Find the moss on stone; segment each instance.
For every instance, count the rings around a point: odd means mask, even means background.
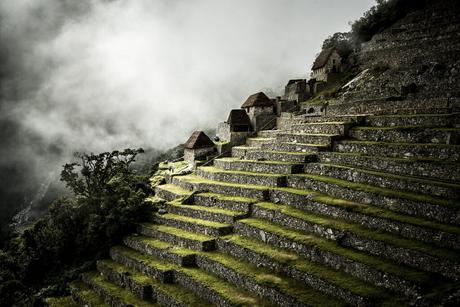
[[[217,160],[229,162],[248,163],[260,164],[275,165],[299,165],[300,163],[291,162],[277,161],[265,160],[261,161],[255,160],[250,160],[234,158],[230,157],[225,157],[227,158],[220,158],[216,160],[217,162]]]
[[[227,201],[241,202],[248,203],[252,203],[258,200],[256,200],[256,199],[244,197],[234,196],[230,196],[222,194],[206,192],[207,193],[202,193],[196,194],[203,197],[207,197],[214,198],[218,200]]]
[[[178,203],[172,202],[171,202],[167,205],[181,208],[193,210],[205,212],[217,214],[220,214],[234,217],[235,216],[244,215],[245,213],[246,212],[236,211],[230,210],[217,207],[211,207],[195,205],[183,205]]]
[[[206,172],[216,173],[227,174],[231,174],[247,176],[266,177],[279,177],[284,175],[282,174],[263,173],[259,172],[240,171],[226,170],[220,169],[216,167],[207,166],[205,167],[200,167],[199,169]]]
[[[225,224],[223,223],[206,220],[199,219],[180,215],[172,214],[168,213],[160,216],[164,219],[174,220],[189,223],[200,225],[213,228],[219,228],[231,226],[229,224]]]
[[[366,141],[361,141],[349,139],[345,139],[347,140],[341,140],[340,143],[343,144],[356,144],[375,145],[396,146],[401,146],[418,147],[422,146],[426,147],[439,148],[449,148],[457,150],[460,150],[460,145],[443,144],[431,143],[419,143],[397,142],[388,142]]]
[[[316,306],[338,306],[343,304],[324,294],[300,284],[296,281],[287,277],[278,275],[273,273],[267,269],[259,268],[249,263],[233,257],[224,254],[220,252],[203,252],[201,255],[221,264],[226,267],[239,273],[247,278],[254,280],[256,283],[276,289],[283,293],[296,299],[301,302],[315,305]]]
[[[193,268],[187,268],[183,267],[178,269],[179,271],[188,276],[192,279],[202,284],[208,288],[211,289],[220,295],[232,305],[239,306],[269,306],[272,304],[265,303],[261,300],[255,296],[251,295],[245,291],[237,288],[233,285],[226,282],[214,275],[203,271],[201,269]]]
[[[142,307],[148,307],[155,306],[155,304],[143,300],[139,298],[129,291],[114,284],[104,279],[105,278],[96,272],[92,273],[85,273],[88,279],[90,279],[92,284],[96,284],[97,286],[101,288],[111,296],[120,299],[124,304],[128,305],[132,305]]]
[[[116,252],[124,256],[132,259],[136,259],[136,260],[156,269],[160,271],[168,271],[172,269],[173,269],[173,265],[170,264],[151,255],[145,255],[133,249],[122,246],[116,246],[112,248],[115,252]]]
[[[323,195],[318,195],[313,198],[313,200],[333,206],[338,206],[343,208],[348,211],[361,213],[367,215],[380,218],[392,220],[398,222],[411,224],[417,226],[429,228],[436,230],[444,231],[450,233],[460,234],[460,228],[458,227],[440,223],[412,216],[399,214],[395,212],[381,208],[375,207],[369,205],[363,204],[341,199],[335,198],[329,196]]]
[[[419,183],[439,186],[456,189],[460,189],[460,185],[458,184],[448,183],[441,181],[429,180],[416,177],[398,175],[384,172],[380,172],[371,170],[356,168],[349,166],[340,165],[328,163],[320,163],[323,165],[330,167],[343,169],[350,170],[382,177],[399,180],[418,182]]]
[[[355,183],[350,181],[329,177],[320,175],[308,174],[297,174],[292,176],[298,176],[320,181],[331,184],[334,184],[342,187],[365,192],[378,194],[387,197],[404,198],[412,201],[421,202],[426,202],[455,209],[459,209],[458,203],[452,200],[437,198],[431,196],[408,192],[385,188],[377,187],[359,183]]]
[[[253,218],[239,221],[239,223],[243,223],[258,229],[269,232],[293,241],[299,243],[303,244],[312,248],[318,248],[322,250],[337,254],[350,259],[364,264],[379,270],[399,276],[413,281],[417,283],[428,283],[431,279],[430,274],[422,272],[403,266],[398,265],[393,263],[367,254],[342,247],[335,242],[304,233],[278,225],[258,219]]]
[[[156,186],[160,189],[168,191],[174,194],[180,195],[183,196],[190,195],[191,193],[191,192],[180,187],[176,185],[172,184],[163,184],[165,185]]]
[[[309,223],[319,225],[336,230],[336,231],[352,233],[357,236],[360,236],[371,240],[384,242],[386,244],[417,251],[425,254],[440,258],[445,258],[454,261],[460,261],[460,254],[451,250],[440,248],[435,248],[431,245],[425,244],[419,241],[411,240],[396,236],[386,232],[367,228],[360,225],[345,221],[312,214],[292,207],[287,205],[278,205],[266,202],[264,202],[255,204],[255,206],[272,211],[277,211],[287,216],[302,220]]]
[[[157,231],[174,235],[175,236],[190,240],[192,240],[202,242],[208,241],[213,239],[213,237],[207,235],[186,231],[178,228],[162,225],[153,224],[149,223],[145,223],[144,222],[143,227],[150,228]]]
[[[140,243],[146,244],[155,248],[156,249],[160,249],[164,250],[172,247],[174,246],[170,243],[158,240],[158,239],[146,236],[138,235],[139,236],[134,236],[128,237],[131,239],[129,240],[137,241]]]

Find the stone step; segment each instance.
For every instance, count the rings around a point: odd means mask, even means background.
[[[392,157],[415,158],[422,158],[431,159],[434,157],[439,160],[458,162],[460,161],[460,145],[431,144],[415,143],[401,143],[379,142],[344,140],[336,143],[333,146],[334,151],[349,153],[356,153],[368,155]]]
[[[192,251],[184,248],[180,246],[176,246],[172,243],[160,240],[156,238],[141,235],[137,234],[132,234],[134,235],[126,236],[123,240],[124,245],[136,251],[140,252],[145,255],[151,255],[158,259],[177,264],[184,267],[195,266],[195,253]]]
[[[260,240],[275,247],[285,249],[296,252],[299,255],[312,261],[344,272],[376,286],[381,287],[403,294],[412,298],[416,298],[422,295],[425,287],[429,285],[432,280],[431,274],[423,272],[387,261],[371,255],[340,246],[335,242],[307,234],[266,221],[252,218],[239,221],[235,224],[235,230],[238,234]]]
[[[315,289],[333,297],[340,299],[353,306],[375,306],[392,299],[384,289],[373,286],[355,277],[319,264],[298,256],[295,252],[288,251],[284,249],[277,248],[258,240],[237,235],[232,235],[224,237],[218,239],[218,249],[234,257],[242,259],[260,267],[266,268],[279,274],[283,274],[291,278],[295,279],[302,284]]]
[[[379,142],[396,142],[419,143],[451,144],[457,145],[460,144],[460,128],[432,128],[420,126],[408,126],[404,127],[355,127],[350,130],[349,136],[357,140]]]
[[[420,217],[445,223],[460,225],[460,207],[456,201],[409,192],[377,187],[324,176],[308,174],[288,175],[287,183],[288,187],[314,190],[332,196],[372,205],[401,213]]]
[[[190,191],[186,190],[174,185],[170,184],[162,184],[164,185],[159,185],[155,187],[155,195],[165,200],[170,201],[171,201],[175,199],[189,196],[191,193]]]
[[[117,285],[128,290],[144,300],[149,300],[157,303],[162,306],[202,306],[200,307],[210,306],[210,302],[203,301],[203,299],[197,297],[191,292],[176,284],[167,284],[161,283],[137,271],[131,269],[121,264],[108,260],[97,261],[98,271],[107,279]]]
[[[305,173],[309,174],[313,174],[331,177],[339,179],[351,181],[355,183],[362,183],[380,187],[412,192],[434,196],[456,199],[460,199],[460,184],[446,183],[446,182],[431,180],[408,176],[395,175],[390,173],[364,169],[341,165],[326,163],[311,163],[305,166]]]
[[[235,171],[229,171],[221,169],[214,167],[201,167],[197,169],[196,174],[201,177],[205,178],[209,180],[225,182],[231,182],[241,184],[253,185],[254,184],[258,185],[275,186],[286,186],[286,176],[282,174],[259,173],[255,172]]]
[[[302,210],[335,218],[342,218],[362,225],[366,227],[396,234],[407,238],[413,239],[443,247],[460,249],[460,228],[408,215],[401,214],[387,209],[367,204],[331,197],[303,189],[283,188],[269,188],[261,186],[255,186],[249,187],[235,184],[207,181],[196,176],[176,177],[177,182],[190,180],[194,181],[198,190],[214,191],[210,195],[201,198],[200,194],[195,194],[195,202],[199,201],[200,205],[212,205],[224,201],[233,204],[242,198],[237,195],[247,195],[241,201],[240,205],[251,206],[258,201],[268,201],[290,205]],[[229,194],[235,196],[222,196],[218,194]]]
[[[319,162],[324,163],[328,163],[340,165],[346,165],[361,168],[372,169],[378,171],[384,171],[395,174],[413,176],[446,181],[460,182],[460,164],[432,159],[398,158],[385,157],[370,155],[363,155],[355,153],[323,152],[318,155]]]
[[[233,306],[273,306],[255,294],[259,292],[249,292],[243,289],[239,285],[235,287],[235,285],[227,282],[215,275],[199,268],[179,268],[176,272],[176,282],[183,287],[188,289],[205,300],[209,301],[217,306],[224,306],[228,307]]]
[[[267,143],[271,143],[275,141],[277,139],[273,138],[254,137],[252,138],[247,138],[246,142],[246,146],[251,147],[259,147],[259,149],[262,145],[263,144]]]
[[[251,293],[255,293],[262,298],[273,303],[277,306],[340,306],[344,304],[318,291],[300,284],[295,280],[275,273],[267,269],[258,267],[250,263],[225,254],[225,253],[215,251],[197,254],[197,266],[201,269],[205,270],[236,286],[241,286]]]
[[[319,116],[314,116],[304,117],[304,122],[305,124],[310,123],[317,123],[338,122],[347,122],[355,124],[359,124],[364,123],[365,119],[369,114],[358,114],[348,113],[346,114],[335,115]]]
[[[194,233],[177,228],[163,225],[159,225],[147,223],[139,224],[137,231],[142,235],[151,237],[182,247],[205,251],[214,250],[216,246],[215,238],[207,235],[199,234]]]
[[[342,122],[326,122],[314,123],[298,124],[292,125],[290,131],[291,133],[314,134],[318,134],[341,135],[346,135],[352,123],[348,122],[340,121]]]
[[[217,222],[184,216],[169,213],[164,215],[156,214],[154,215],[153,220],[156,223],[185,230],[186,231],[212,236],[217,236],[224,235],[228,234],[232,232],[232,227],[230,224],[226,224]]]
[[[218,306],[266,306],[258,298],[235,286],[224,281],[215,276],[197,268],[189,267],[181,267],[173,263],[166,263],[173,271],[174,282],[184,288],[189,290],[201,298]],[[148,275],[150,271],[155,271],[160,269],[156,267],[157,263],[150,260],[154,258],[150,255],[146,255],[137,251],[133,251],[127,255],[133,266],[126,265],[130,268]]]
[[[195,194],[193,200],[195,204],[200,206],[207,207],[219,208],[228,210],[244,212],[246,214],[250,212],[252,204],[255,200],[251,198],[248,198],[236,196],[230,196],[222,194],[210,193],[199,193]]]
[[[110,306],[105,303],[103,298],[98,295],[94,290],[84,283],[80,281],[72,281],[69,286],[71,295],[74,301],[81,306],[101,307],[105,307]]]
[[[268,187],[259,185],[248,185],[208,180],[202,177],[194,175],[188,175],[184,176],[178,176],[173,178],[173,183],[184,188],[188,188],[189,190],[193,190],[199,192],[208,192],[220,194],[223,194],[234,197],[238,197],[251,198],[263,200],[264,199],[268,199]]]
[[[294,133],[284,133],[286,132],[277,134],[276,139],[277,142],[294,143],[308,144],[312,144],[317,145],[315,144],[330,146],[331,142],[341,137],[340,135],[332,134],[316,134]]]
[[[335,241],[341,246],[348,247],[419,269],[433,273],[437,273],[449,278],[456,279],[460,279],[460,255],[455,251],[437,248],[417,241],[410,240],[394,235],[375,230],[371,230],[358,224],[349,222],[339,219],[333,219],[322,216],[316,215],[299,210],[290,206],[270,203],[255,203],[253,210],[253,217],[263,219],[287,227]]]
[[[379,127],[390,127],[419,126],[442,127],[454,127],[460,123],[459,114],[456,113],[452,114],[428,114],[406,115],[396,115],[374,116],[368,116],[365,120],[365,124],[372,126]]]
[[[276,134],[280,132],[280,130],[262,130],[257,132],[257,137],[264,138],[276,138]]]
[[[312,152],[299,152],[279,151],[264,149],[247,149],[243,147],[233,147],[232,152],[232,157],[245,159],[248,160],[259,160],[263,161],[267,160],[272,161],[278,161],[296,163],[305,163],[317,160],[316,159],[316,153]]]
[[[138,253],[132,249],[125,246],[115,246],[110,249],[110,257],[115,261],[119,263],[127,266],[138,271],[140,271],[157,280],[163,283],[173,283],[173,275],[172,266],[167,263],[163,260],[155,257],[149,256],[151,257],[144,256],[144,262],[150,264],[152,268],[148,268],[142,263],[140,264],[131,260],[131,255]]]
[[[276,151],[290,152],[307,153],[312,153],[316,152],[329,150],[331,148],[330,144],[308,144],[293,142],[276,142],[274,143],[268,143],[262,145],[261,149],[265,150]]]
[[[290,174],[299,173],[303,172],[304,166],[302,163],[298,163],[275,161],[268,161],[246,160],[235,158],[227,157],[229,158],[221,158],[214,160],[214,166],[221,169],[233,171],[242,171],[257,172],[275,174]]]
[[[145,301],[136,297],[133,293],[106,280],[97,272],[90,272],[88,273],[84,273],[82,276],[83,281],[95,291],[99,296],[104,298],[105,303],[110,306],[137,306],[141,307],[152,306],[159,306],[151,302]]]
[[[237,220],[248,217],[248,212],[236,211],[226,209],[203,206],[198,205],[194,204],[182,204],[178,202],[168,202],[166,208],[168,212],[173,214],[195,218],[205,220],[228,224],[232,224]]]

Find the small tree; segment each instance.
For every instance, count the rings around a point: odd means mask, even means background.
[[[323,50],[330,48],[336,48],[342,58],[346,59],[351,53],[353,49],[352,47],[351,38],[351,34],[348,32],[337,32],[330,36],[326,39],[324,41],[322,47]]]

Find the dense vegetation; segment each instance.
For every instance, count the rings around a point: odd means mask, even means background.
[[[106,152],[99,154],[79,155],[80,162],[65,164],[60,177],[74,193],[74,197],[60,199],[52,204],[48,212],[20,235],[11,239],[3,251],[0,251],[0,306],[36,304],[40,297],[65,293],[66,282],[76,278],[79,272],[86,270],[92,265],[94,260],[103,256],[108,252],[109,247],[119,242],[123,235],[131,231],[135,223],[144,220],[152,209],[145,199],[149,191],[146,177],[139,176],[131,169],[136,157],[142,150],[127,149],[123,151]],[[41,293],[35,292],[42,288]]]

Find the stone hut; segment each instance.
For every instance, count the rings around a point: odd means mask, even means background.
[[[192,163],[196,160],[201,160],[206,159],[206,157],[214,154],[216,150],[215,149],[215,145],[213,141],[202,131],[195,131],[190,137],[184,145],[184,160],[188,162]]]
[[[274,112],[274,104],[272,100],[266,96],[263,92],[259,92],[248,97],[246,101],[242,104],[241,108],[245,109],[249,117],[253,130],[255,131],[271,129],[275,126],[276,122],[276,115]]]
[[[226,142],[230,142],[232,146],[236,145],[240,145],[245,143],[247,135],[252,129],[250,119],[248,115],[244,109],[232,109],[230,113],[226,122],[219,123],[217,128],[216,135],[219,139],[219,141]]]
[[[342,59],[336,48],[329,48],[322,51],[318,56],[314,62],[312,69],[311,78],[317,81],[321,81],[326,82],[328,81],[328,75],[331,73],[340,73],[342,68],[341,65],[341,61]]]
[[[307,84],[306,79],[291,79],[285,87],[285,92],[283,97],[282,98],[283,100],[300,102],[304,101],[310,97],[310,86]]]

